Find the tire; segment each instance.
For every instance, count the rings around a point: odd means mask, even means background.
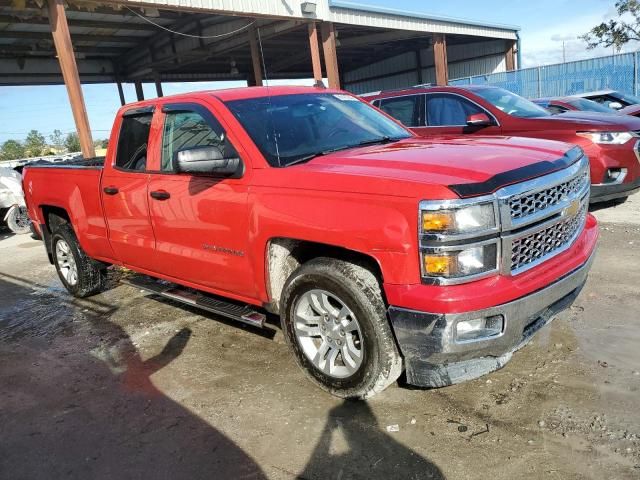
[[[75,297],[82,298],[98,293],[102,288],[105,279],[104,270],[99,263],[87,256],[80,246],[74,231],[68,223],[64,223],[57,226],[52,235],[51,242],[54,263],[59,277],[66,289]],[[75,268],[75,275],[71,274]]]
[[[336,396],[347,399],[367,399],[380,392],[398,379],[402,372],[402,360],[386,316],[386,306],[382,296],[381,287],[375,275],[364,266],[331,258],[316,258],[299,267],[290,277],[284,287],[281,302],[281,316],[283,332],[298,364],[308,377],[322,389]],[[320,313],[324,304],[330,316]],[[342,329],[345,324],[347,333],[335,329]],[[359,347],[360,356],[356,355]],[[324,333],[319,331],[324,327]]]
[[[31,232],[31,223],[28,216],[27,211],[25,207],[18,207],[12,209],[7,219],[7,225],[12,232],[16,234],[25,234]]]

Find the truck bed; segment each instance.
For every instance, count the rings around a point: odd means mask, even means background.
[[[86,159],[55,163],[44,162],[26,165],[23,172],[23,188],[30,217],[41,226],[47,224],[49,213],[63,211],[67,213],[71,224],[82,247],[90,257],[101,259],[112,258],[113,254],[108,240],[107,227],[104,216],[101,198],[101,179],[105,157],[95,157]]]

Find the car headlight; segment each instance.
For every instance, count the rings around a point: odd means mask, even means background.
[[[473,199],[436,201],[420,201],[419,227],[421,272],[423,281],[435,284],[456,284],[474,280],[498,271],[500,249],[498,235],[499,228],[498,205],[494,198],[481,197]]]
[[[476,204],[451,208],[434,209],[430,211],[429,206],[426,202],[422,205],[421,216],[421,232],[426,233],[449,234],[457,234],[476,233],[485,230],[493,230],[496,226],[496,215],[494,205],[492,202]]]
[[[498,244],[495,240],[483,245],[476,245],[469,247],[452,248],[445,251],[438,249],[427,249],[422,252],[422,267],[423,277],[428,278],[457,279],[465,277],[471,277],[496,270],[498,265]]]
[[[627,142],[636,136],[633,132],[623,131],[621,132],[577,132],[578,135],[588,139],[597,144],[612,145],[621,145]]]

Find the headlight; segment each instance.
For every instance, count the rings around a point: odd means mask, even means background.
[[[498,264],[498,245],[496,240],[482,245],[476,245],[468,248],[462,247],[447,247],[446,250],[437,248],[429,249],[429,248],[422,252],[422,267],[423,277],[427,278],[458,279],[464,277],[470,277],[497,270]]]
[[[577,132],[578,135],[588,139],[597,144],[614,145],[621,145],[627,142],[636,136],[634,133],[626,131],[622,132]]]
[[[448,208],[433,210],[428,210],[428,205],[424,204],[421,213],[421,233],[458,234],[474,233],[485,230],[493,230],[496,226],[496,215],[493,203],[481,203],[472,205],[453,208]]]

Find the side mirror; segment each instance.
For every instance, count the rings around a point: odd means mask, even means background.
[[[491,126],[494,124],[493,122],[486,113],[476,113],[468,116],[466,120],[467,126],[473,126],[478,127]]]
[[[221,176],[232,176],[241,173],[241,163],[240,158],[225,158],[220,148],[216,146],[208,146],[182,150],[177,152],[175,165],[178,172],[183,173],[206,174]]]
[[[623,105],[619,102],[614,101],[608,103],[608,107],[615,110],[619,110],[623,108]]]

